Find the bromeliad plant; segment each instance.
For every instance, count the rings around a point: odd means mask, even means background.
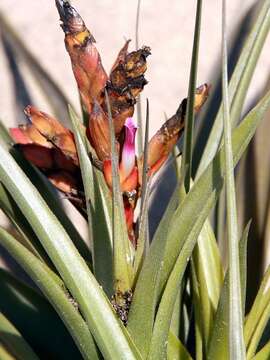
[[[0,271],[1,298],[0,303],[1,314],[0,321],[1,359],[35,359],[39,358],[96,359],[268,359],[270,355],[270,337],[267,331],[270,315],[269,270],[265,275],[251,310],[245,316],[246,280],[246,251],[248,225],[239,242],[237,232],[233,173],[233,169],[245,151],[270,103],[270,93],[266,94],[236,127],[251,77],[270,25],[270,1],[264,1],[241,54],[229,86],[227,84],[226,39],[223,37],[223,94],[224,140],[220,142],[222,131],[222,114],[218,114],[193,182],[191,181],[193,120],[207,99],[210,87],[206,83],[196,89],[196,77],[201,9],[202,2],[198,0],[189,91],[189,97],[183,100],[175,114],[165,122],[148,143],[146,134],[144,150],[137,155],[135,149],[137,127],[133,118],[136,99],[145,86],[146,59],[150,52],[149,46],[128,53],[129,40],[121,49],[109,75],[104,70],[93,36],[78,13],[67,0],[55,0],[65,35],[65,43],[79,91],[83,112],[83,121],[69,108],[72,131],[64,127],[60,121],[30,105],[24,110],[29,122],[9,130],[15,146],[10,146],[11,139],[2,131],[6,141],[0,148],[0,206],[17,230],[15,236],[0,228],[0,244],[22,267],[40,290],[40,293],[15,279],[4,270]],[[179,181],[152,239],[149,239],[148,224],[149,196],[154,177],[164,166],[185,130],[181,169],[178,163],[180,153],[177,147],[176,167]],[[218,199],[226,179],[229,253],[229,269],[224,274],[215,236],[208,218]],[[89,247],[81,238],[75,226],[66,215],[51,184],[68,198],[89,223]],[[230,119],[234,126],[231,139]],[[222,20],[225,25],[225,1]]]

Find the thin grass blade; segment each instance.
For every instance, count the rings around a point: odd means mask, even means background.
[[[227,222],[229,257],[229,320],[229,347],[230,359],[246,359],[246,353],[243,334],[243,321],[242,306],[241,291],[240,274],[237,217],[236,203],[233,158],[230,111],[228,84],[227,48],[226,0],[223,0],[222,5],[222,87],[223,109],[224,137],[225,159],[225,173],[226,195]]]
[[[193,45],[190,74],[189,81],[189,85],[187,107],[187,111],[185,121],[184,144],[183,157],[181,167],[182,165],[181,173],[183,174],[184,169],[187,168],[185,180],[185,188],[187,192],[189,191],[192,168],[192,161],[193,139],[194,117],[194,110],[195,94],[197,79],[198,56],[199,54],[200,32],[201,24],[202,4],[202,0],[197,0],[197,5],[195,23]]]

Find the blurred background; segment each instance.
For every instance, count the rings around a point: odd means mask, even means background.
[[[23,108],[30,103],[35,105],[43,111],[56,115],[66,124],[67,120],[66,102],[71,102],[79,112],[79,99],[68,56],[63,43],[63,32],[59,25],[59,19],[53,0],[23,0],[19,2],[14,0],[1,0],[0,7],[0,117],[8,128],[24,121]],[[140,5],[139,28],[139,45],[149,45],[153,53],[148,59],[148,68],[146,77],[149,82],[142,95],[142,107],[144,112],[146,96],[150,102],[150,135],[154,133],[164,121],[164,114],[171,116],[187,93],[195,17],[196,1],[174,0],[167,2],[163,0],[142,0]],[[268,115],[260,127],[256,136],[237,172],[238,203],[240,231],[249,219],[253,219],[249,243],[249,261],[252,265],[249,279],[256,285],[261,274],[269,262],[270,254],[270,185],[269,167],[270,162],[269,129]],[[130,50],[135,49],[137,1],[113,0],[73,0],[74,5],[95,37],[105,67],[108,72],[126,39],[132,39]],[[199,121],[204,121],[204,140],[209,129],[220,100],[219,76],[220,72],[221,37],[221,1],[209,0],[204,2],[202,20],[198,75],[198,85],[205,82],[212,83],[215,96],[209,103],[211,107]],[[230,56],[230,73],[233,68],[247,32],[251,26],[256,7],[260,5],[259,0],[228,0],[228,25]],[[245,114],[269,87],[270,43],[268,38],[263,50],[249,90],[244,112]],[[160,190],[162,194],[157,207],[160,214],[165,203],[166,191]],[[85,234],[85,223],[80,217],[77,221],[81,232]],[[167,177],[162,187],[168,190],[173,182],[169,181]],[[219,233],[220,244],[226,235]],[[154,219],[157,224],[160,215],[154,214]],[[201,145],[197,145],[196,150],[201,152]]]

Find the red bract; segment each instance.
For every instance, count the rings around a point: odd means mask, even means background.
[[[107,104],[105,100],[105,89],[108,95],[115,132],[116,149],[119,159],[118,170],[129,237],[136,248],[136,240],[134,232],[134,212],[140,192],[141,180],[138,169],[143,167],[143,154],[138,160],[135,153],[135,138],[137,128],[132,118],[137,97],[147,82],[144,77],[147,66],[146,59],[151,49],[147,47],[128,53],[129,39],[120,51],[109,75],[104,70],[99,53],[94,44],[95,40],[78,13],[66,0],[56,0],[57,6],[65,35],[65,44],[71,60],[72,67],[77,83],[83,106],[89,118],[87,129],[81,125],[96,153],[91,157],[103,172],[108,188],[112,190],[112,175],[110,130]],[[73,133],[62,125],[58,120],[32,106],[28,106],[24,111],[30,123],[10,130],[11,135],[19,148],[27,159],[41,170],[56,188],[64,193],[73,203],[79,209],[85,208],[85,201],[77,151]],[[187,99],[184,99],[176,112],[157,132],[149,142],[148,164],[148,175],[154,175],[164,163],[183,132]],[[207,98],[210,86],[204,84],[196,90],[194,110],[198,112]]]

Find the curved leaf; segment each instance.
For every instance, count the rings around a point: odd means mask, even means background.
[[[69,357],[76,358],[80,357],[80,353],[62,321],[47,300],[42,295],[23,283],[19,281],[4,270],[0,269],[0,286],[1,290],[0,303],[0,312],[4,314],[9,320],[14,325],[38,356],[42,355],[48,358],[56,357],[65,359]]]
[[[18,360],[22,360],[26,359],[33,360],[38,360],[37,356],[19,332],[4,315],[0,313],[0,342],[4,343],[5,345]]]
[[[197,217],[193,219],[194,223],[192,229],[189,233],[181,250],[177,260],[172,270],[165,287],[158,309],[155,321],[148,358],[152,360],[164,359],[166,356],[169,330],[175,302],[181,283],[183,275],[202,227],[217,197],[216,191],[213,191],[205,204],[204,208]]]
[[[127,359],[136,359],[136,350],[123,332],[123,328],[114,313],[105,295],[84,261],[79,254],[71,240],[62,226],[51,212],[46,204],[37,191],[23,173],[14,160],[2,146],[0,146],[0,179],[6,187],[25,215],[39,239],[61,276],[65,284],[77,302],[98,345],[103,354],[107,358],[118,357],[125,353]]]
[[[147,351],[151,334],[156,306],[161,294],[185,240],[193,228],[194,221],[204,209],[205,205],[214,190],[220,191],[222,185],[224,170],[224,165],[223,150],[221,149],[204,173],[195,183],[191,190],[186,196],[175,212],[173,216],[174,221],[167,222],[167,227],[159,226],[151,245],[143,266],[136,286],[128,324],[128,328],[132,334],[137,345],[142,352]],[[254,134],[259,123],[270,104],[270,91],[265,96],[233,132],[233,146],[234,164],[236,164],[242,155]],[[171,212],[173,212],[174,207],[172,206]]]
[[[95,171],[91,163],[87,150],[87,141],[86,136],[82,131],[81,124],[71,107],[69,107],[70,117],[74,132],[79,158],[84,187],[88,220],[89,235],[91,243],[93,262],[93,269],[96,278],[101,285],[108,296],[112,296],[113,292],[112,263],[112,242],[110,229],[111,221],[106,214],[110,210],[102,197],[99,181],[101,179],[96,176]]]
[[[23,268],[44,294],[51,303],[65,324],[83,356],[86,359],[98,359],[96,347],[90,332],[85,322],[68,297],[68,294],[64,292],[64,288],[60,285],[50,273],[45,265],[27,250],[24,246],[20,244],[7,232],[4,229],[0,228],[0,243]]]

